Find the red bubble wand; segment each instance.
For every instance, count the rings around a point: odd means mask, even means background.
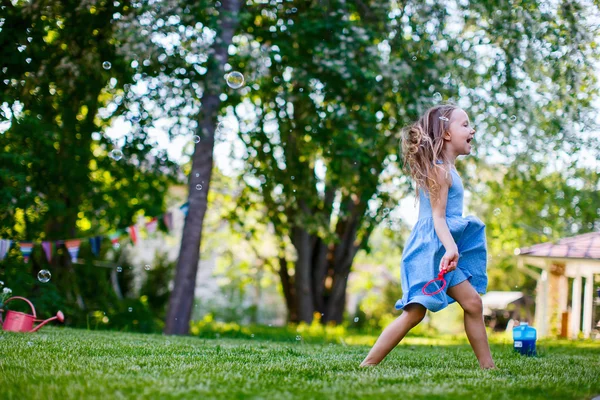
[[[448,272],[446,268],[441,268],[439,273],[437,277],[431,280],[424,285],[422,289],[423,294],[424,294],[428,296],[432,296],[437,294],[441,292],[445,287],[447,283],[444,277],[444,273],[445,274]],[[425,289],[430,285],[434,283],[435,282],[441,282],[441,287],[437,290],[433,292],[429,292]],[[455,262],[451,263],[455,265]]]
[[[437,294],[441,292],[445,287],[447,283],[445,279],[444,280],[444,275],[447,271],[441,269],[437,277],[431,280],[423,286],[422,290],[423,294],[427,295],[428,296],[432,296]],[[433,292],[429,292],[425,289],[430,285],[434,283],[435,282],[442,282],[441,287],[437,290]]]

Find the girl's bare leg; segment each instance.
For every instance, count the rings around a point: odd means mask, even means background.
[[[387,326],[377,340],[365,359],[360,365],[361,367],[377,365],[403,338],[407,334],[409,330],[416,326],[422,320],[425,315],[426,311],[425,307],[417,303],[413,303],[406,306],[403,313],[395,320]]]
[[[481,368],[486,369],[496,368],[492,358],[489,346],[483,318],[483,310],[482,301],[480,296],[467,280],[455,286],[448,288],[447,294],[456,300],[464,310],[464,323],[465,329],[468,339],[479,362]]]

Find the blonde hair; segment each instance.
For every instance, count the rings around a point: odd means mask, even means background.
[[[449,128],[451,113],[460,107],[452,104],[440,104],[429,109],[415,122],[402,130],[402,148],[403,168],[415,181],[416,198],[419,199],[419,190],[423,190],[425,194],[429,193],[431,200],[436,203],[439,197],[440,183],[435,179],[438,175],[434,172],[434,168],[440,168],[445,171],[446,180],[450,183],[449,173],[449,161],[443,153],[444,142],[443,135]],[[436,160],[441,160],[444,164],[437,164]]]

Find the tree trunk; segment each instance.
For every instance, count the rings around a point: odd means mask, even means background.
[[[312,322],[314,307],[312,292],[312,256],[312,250],[310,244],[310,236],[307,231],[300,227],[292,227],[293,242],[297,250],[297,258],[294,278],[295,284],[298,315],[300,320],[308,323]]]
[[[164,332],[168,334],[189,334],[189,325],[194,298],[204,217],[207,209],[207,197],[212,173],[215,125],[220,105],[219,96],[224,85],[223,73],[228,57],[227,51],[239,22],[238,17],[241,4],[239,0],[222,0],[221,14],[223,18],[212,48],[214,55],[209,61],[205,81],[205,90],[202,97],[202,116],[199,120],[198,131],[201,141],[196,144],[192,160],[192,172],[189,179],[189,209],[185,221],[173,290],[170,297]]]
[[[283,257],[279,257],[279,265],[278,273],[280,277],[283,291],[288,311],[288,322],[295,323],[300,321],[298,316],[296,296],[293,283],[291,278],[289,275],[287,265],[287,260]]]

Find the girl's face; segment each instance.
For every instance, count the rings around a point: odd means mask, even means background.
[[[451,115],[449,123],[449,130],[444,135],[447,150],[451,152],[455,157],[459,155],[466,155],[470,154],[471,148],[471,144],[475,131],[471,125],[468,117],[465,111],[461,109],[455,109]]]

